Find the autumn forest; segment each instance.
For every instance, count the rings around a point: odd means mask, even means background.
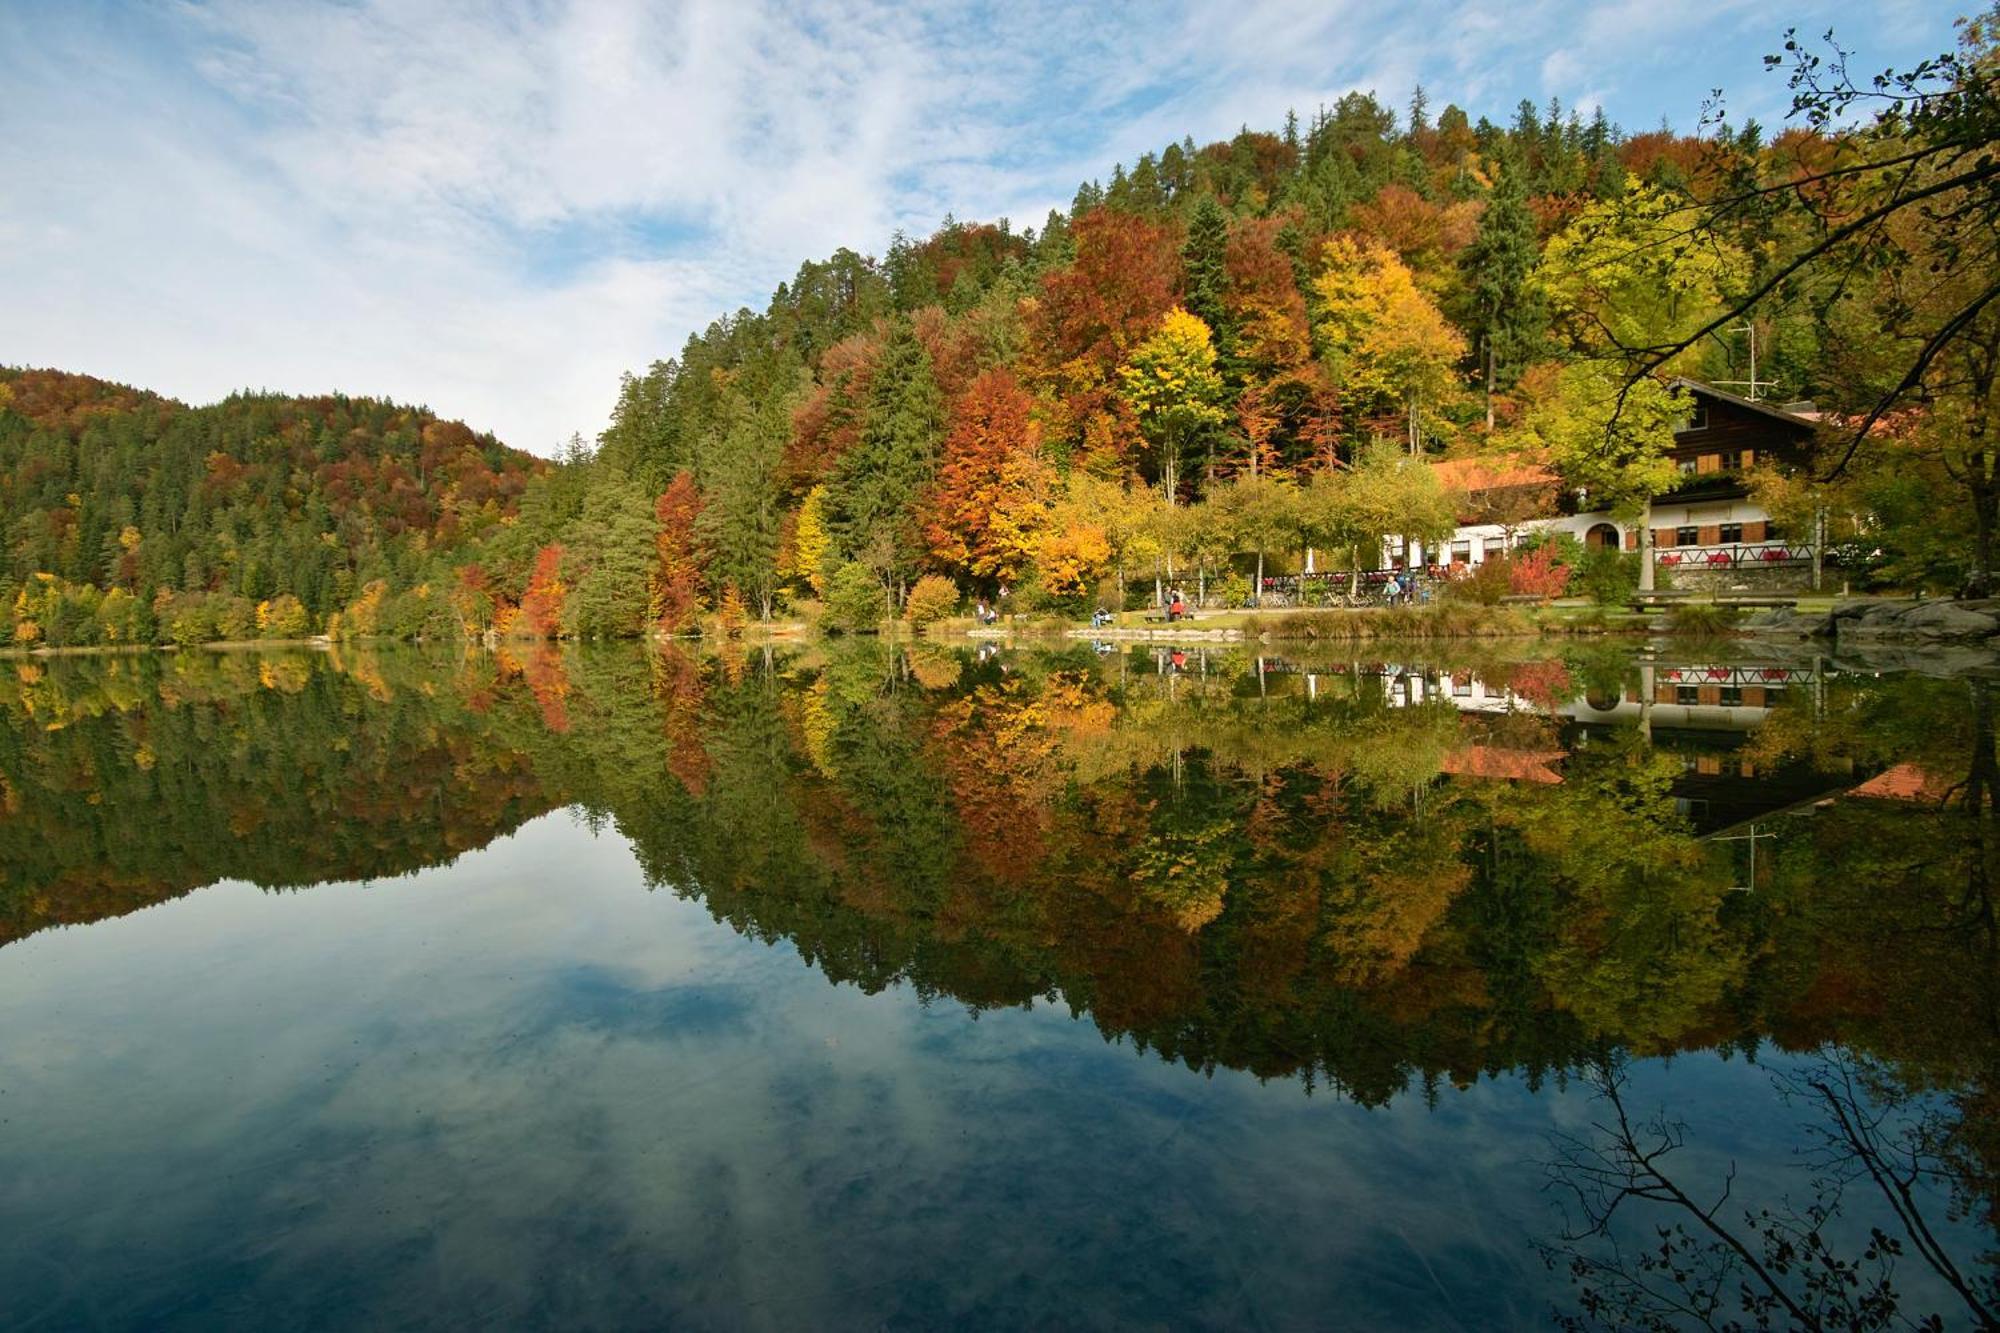
[[[1964,25],[1958,53],[1870,86],[1816,47],[1785,43],[1795,115],[1777,130],[1710,111],[1695,132],[1632,131],[1552,102],[1493,119],[1418,90],[1400,107],[1363,93],[1215,143],[1173,142],[1078,188],[1073,203],[1031,227],[949,220],[932,235],[803,264],[761,310],[729,314],[618,386],[609,426],[547,463],[429,412],[371,400],[242,394],[202,408],[58,370],[0,371],[0,588],[16,646],[350,636],[584,638],[715,631],[782,616],[864,631],[886,618],[937,619],[1005,592],[1009,611],[1067,617],[1144,605],[1177,576],[1220,604],[1240,604],[1258,573],[1293,568],[1310,548],[1333,566],[1374,567],[1386,535],[1436,540],[1467,506],[1413,459],[1536,460],[1593,503],[1635,511],[1674,481],[1666,449],[1688,408],[1675,376],[1741,381],[1753,338],[1759,379],[1824,411],[1822,454],[1809,469],[1755,479],[1772,510],[1815,511],[1867,549],[1857,576],[1884,586],[1984,590],[1996,524],[1994,228],[1992,16]]]

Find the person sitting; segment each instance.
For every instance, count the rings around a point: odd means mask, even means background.
[[[1091,627],[1095,630],[1112,623],[1114,619],[1113,614],[1101,606],[1094,609],[1091,621]]]
[[[1183,595],[1176,588],[1171,595],[1168,618],[1170,623],[1177,622],[1185,617],[1186,611]]]

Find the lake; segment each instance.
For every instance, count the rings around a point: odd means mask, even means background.
[[[796,1327],[1422,1328],[1677,1325],[1758,1292],[1782,1325],[1864,1311],[1973,1327],[1994,1307],[2000,1167],[2000,994],[1994,914],[1996,751],[1987,677],[1886,671],[1800,649],[1590,642],[1291,650],[849,644],[697,654],[656,647],[212,653],[0,661],[0,1321],[13,1328]]]

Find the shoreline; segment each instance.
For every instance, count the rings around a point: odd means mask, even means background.
[[[798,620],[752,623],[728,640],[700,635],[634,635],[621,640],[698,645],[808,643],[848,637],[938,644],[1031,642],[1336,644],[1380,640],[1493,641],[1543,639],[1647,639],[1813,643],[1844,647],[2000,653],[2000,598],[1971,601],[1849,598],[1816,605],[1734,608],[1725,603],[1684,603],[1723,614],[1714,623],[1673,624],[1673,613],[1571,603],[1526,606],[1443,602],[1414,607],[1247,610],[1198,613],[1170,625],[1139,611],[1122,613],[1114,624],[1098,627],[1043,616],[990,626],[955,618],[918,628],[901,621],[884,621],[874,632],[833,634]],[[0,647],[0,659],[34,661],[58,658],[192,652],[243,653],[277,650],[335,651],[344,644],[432,646],[446,641],[375,635],[339,641],[322,636],[279,639],[220,640],[187,645],[170,643]],[[468,639],[489,647],[573,643],[578,640]]]

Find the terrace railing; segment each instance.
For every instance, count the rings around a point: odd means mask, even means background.
[[[1812,563],[1812,550],[1808,544],[1777,541],[1660,548],[1656,550],[1656,561],[1661,566],[1697,571],[1705,569],[1723,570],[1781,567]]]

